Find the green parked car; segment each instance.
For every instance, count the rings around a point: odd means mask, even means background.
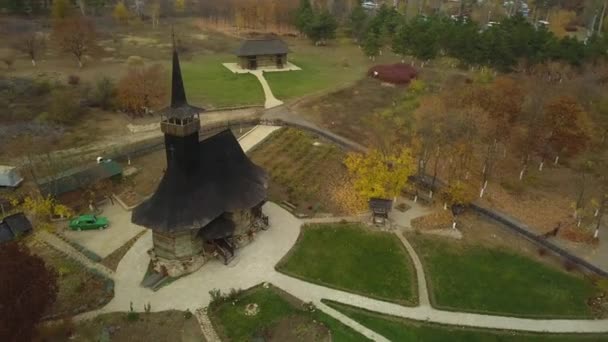
[[[100,230],[104,229],[108,227],[109,223],[108,219],[105,217],[100,217],[93,215],[82,215],[70,220],[69,226],[71,230],[79,230],[77,231],[86,230],[98,229]]]

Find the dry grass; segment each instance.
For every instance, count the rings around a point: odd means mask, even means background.
[[[345,174],[346,170],[342,163],[345,154],[340,148],[327,141],[309,133],[289,128],[285,128],[274,133],[251,152],[251,159],[266,170],[270,175],[270,199],[277,202],[287,201],[295,205],[297,213],[313,214],[317,212],[326,212],[339,213],[339,206],[332,202],[330,191],[332,181]]]
[[[33,253],[41,257],[47,264],[58,272],[58,284],[59,289],[56,302],[52,306],[45,315],[49,317],[68,317],[78,313],[92,310],[100,307],[106,304],[113,296],[113,284],[111,287],[109,282],[100,276],[93,273],[74,261],[66,257],[62,254],[42,243],[34,241],[30,244],[30,248]]]

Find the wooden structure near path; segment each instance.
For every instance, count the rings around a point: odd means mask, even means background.
[[[265,171],[251,162],[230,130],[226,129],[199,142],[200,124],[199,114],[205,110],[187,104],[177,50],[173,50],[172,91],[171,106],[161,111],[161,130],[164,134],[167,168],[157,189],[153,195],[134,209],[131,222],[153,230],[153,249],[149,251],[155,270],[160,273],[174,277],[195,271],[211,258],[218,256],[227,264],[235,256],[235,249],[252,241],[256,232],[268,226],[268,219],[262,213],[261,208],[267,197],[268,177]]]
[[[234,52],[238,59],[237,64],[243,69],[255,70],[259,68],[273,68],[282,69],[288,64],[287,55],[289,51],[286,43],[276,36],[272,36],[268,37],[255,39],[248,39],[242,42],[241,46]]]

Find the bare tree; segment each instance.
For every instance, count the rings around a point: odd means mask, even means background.
[[[7,69],[11,70],[16,59],[16,51],[12,49],[2,49],[0,52],[0,59],[7,67]]]
[[[82,68],[84,55],[92,52],[96,46],[96,33],[94,25],[89,19],[83,18],[67,18],[57,24],[54,29],[54,36],[62,50],[67,53],[69,53],[76,57],[79,67]]]
[[[17,46],[19,50],[25,53],[29,56],[34,67],[37,65],[36,62],[37,60],[43,52],[46,46],[46,36],[41,32],[31,31],[21,35],[17,42]]]

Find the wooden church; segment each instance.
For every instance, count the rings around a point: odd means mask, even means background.
[[[177,276],[195,271],[211,258],[218,257],[227,264],[234,257],[236,249],[252,240],[256,232],[268,226],[268,218],[264,216],[261,209],[267,198],[267,173],[249,159],[230,130],[225,130],[199,142],[200,116],[204,109],[188,105],[182,78],[178,54],[175,48],[173,53],[171,106],[161,111],[161,130],[164,134],[167,166],[166,171],[155,193],[148,199],[135,208],[132,214],[132,223],[153,230],[153,249],[149,251],[156,271],[172,276]]]

